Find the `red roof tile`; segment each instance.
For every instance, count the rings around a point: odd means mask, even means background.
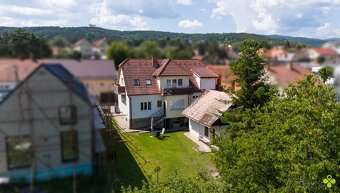
[[[266,69],[266,71],[270,74],[268,75],[274,77],[280,86],[284,87],[288,85],[290,83],[294,83],[298,80],[302,79],[305,75],[310,73],[311,71],[308,69],[301,66],[295,65],[290,67],[287,65],[281,65],[275,66],[273,65]]]
[[[314,48],[314,52],[315,51],[321,55],[330,56],[337,55],[337,52],[332,49],[328,48]]]
[[[192,71],[195,75],[196,74],[198,77],[203,78],[218,78],[218,76],[207,68],[205,67],[196,67],[198,68],[193,68]]]

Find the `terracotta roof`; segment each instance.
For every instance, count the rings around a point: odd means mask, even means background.
[[[43,62],[43,61],[24,60],[14,59],[0,59],[0,82],[16,82],[15,69],[16,66],[17,70],[19,81],[23,80]]]
[[[102,44],[107,43],[106,38],[102,38],[104,39],[100,39],[92,43],[94,44],[91,44],[95,47],[100,47]]]
[[[196,65],[196,63],[201,63],[200,61],[192,60],[180,60],[166,59],[159,65],[161,65],[153,74],[153,76],[190,76],[191,72],[187,70],[189,69],[183,66],[185,65],[189,65],[191,66],[192,64]],[[200,66],[202,65],[200,64],[199,64]]]
[[[283,87],[287,86],[290,83],[295,83],[297,80],[301,79],[307,74],[311,73],[312,72],[308,69],[301,66],[295,65],[291,66],[291,67],[288,65],[276,65],[278,66],[271,65],[270,67],[266,69],[266,71],[270,77],[274,78],[276,80],[277,84]]]
[[[126,59],[126,60],[122,62],[120,66],[123,72],[124,79],[127,95],[141,95],[160,94],[160,92],[158,88],[158,84],[155,77],[151,75],[155,72],[156,68],[152,65],[152,60],[144,59]],[[134,86],[134,79],[139,79],[140,83],[140,85],[138,86]],[[145,79],[150,79],[151,81],[151,85],[147,86],[145,83]],[[161,62],[161,60],[158,61]]]
[[[207,68],[205,67],[195,67],[197,68],[193,68],[192,71],[195,74],[199,77],[202,78],[218,78],[218,76]]]
[[[232,86],[232,81],[235,80],[236,77],[235,76],[232,72],[229,65],[208,65],[207,68],[214,73],[219,77],[221,78],[221,85],[224,90],[226,90]],[[236,86],[236,90],[238,90],[240,88]]]
[[[200,92],[200,90],[191,70],[191,69],[195,68],[206,67],[201,61],[195,60],[187,60],[169,59],[157,60],[156,63],[152,64],[152,59],[127,59],[119,65],[123,71],[124,78],[126,90],[128,95],[139,95],[158,94],[162,92],[158,88],[156,77],[159,76],[189,76],[189,85],[192,89],[193,92]],[[140,86],[133,86],[133,79],[139,79],[140,83]],[[149,79],[152,81],[152,85],[148,86],[145,85],[145,79]]]
[[[330,56],[337,55],[337,52],[332,49],[328,48],[313,48],[314,50],[315,51],[321,55]]]
[[[81,39],[77,42],[75,43],[74,47],[76,47],[80,46],[84,44],[90,44],[87,39],[83,38],[84,39]]]
[[[184,116],[197,122],[205,126],[210,127],[218,120],[220,115],[221,115],[220,111],[226,111],[231,105],[231,103],[227,103],[224,101],[231,101],[231,97],[226,93],[221,91],[209,90],[207,90],[204,94],[193,102],[190,106],[185,109],[182,113]]]

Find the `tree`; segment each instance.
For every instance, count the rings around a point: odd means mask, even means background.
[[[140,46],[138,47],[137,52],[138,57],[144,58],[159,57],[161,56],[161,52],[160,52],[158,43],[154,41],[147,40],[147,41],[142,42]]]
[[[118,70],[120,63],[124,61],[126,59],[133,56],[134,55],[133,51],[129,47],[122,43],[118,42],[111,42],[111,43],[108,49],[107,50],[107,58],[115,61],[115,66],[116,70]]]
[[[319,70],[318,73],[318,74],[324,83],[330,78],[333,76],[333,68],[329,66],[325,66]]]
[[[47,57],[51,56],[52,52],[44,39],[37,37],[34,33],[30,32],[25,29],[21,28],[20,28],[16,30],[15,31],[8,34],[7,43],[10,56],[22,59],[35,59]]]
[[[323,179],[330,175],[338,181],[340,177],[340,151],[340,103],[335,102],[336,94],[332,87],[318,82],[316,77],[312,75],[308,75],[304,80],[299,81],[297,85],[290,85],[284,92],[284,97],[275,97],[269,102],[262,107],[257,107],[244,112],[243,116],[247,119],[251,119],[253,129],[249,131],[242,130],[236,133],[229,129],[220,137],[216,139],[216,143],[219,148],[215,155],[215,163],[224,181],[228,183],[230,192],[340,192],[339,188],[333,185],[333,190],[329,189],[323,183]]]
[[[225,112],[221,118],[224,123],[234,126],[239,125],[239,129],[244,128],[249,129],[249,124],[242,119],[242,113],[248,109],[251,109],[260,106],[262,106],[269,101],[271,97],[275,95],[276,91],[267,81],[264,69],[264,61],[258,53],[260,46],[255,40],[247,40],[243,41],[240,47],[241,51],[240,56],[234,63],[231,63],[231,69],[233,73],[236,77],[231,88],[226,91],[232,96],[232,100],[233,108]],[[240,89],[236,91],[235,86],[239,87]]]

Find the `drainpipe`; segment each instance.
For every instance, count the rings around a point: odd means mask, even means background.
[[[132,97],[128,96],[129,102],[129,116],[130,114],[129,119],[129,130],[131,128],[132,118],[132,109],[131,102],[131,98]]]

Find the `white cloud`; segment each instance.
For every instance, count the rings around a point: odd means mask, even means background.
[[[176,2],[177,4],[186,5],[187,6],[192,4],[194,2],[191,0],[177,0]]]
[[[190,29],[202,27],[203,25],[202,23],[196,20],[191,20],[187,19],[185,20],[181,20],[178,24],[179,27],[182,28],[186,28]]]
[[[320,38],[327,38],[340,37],[340,29],[337,29],[333,27],[330,23],[327,22],[325,23],[321,26],[319,26],[316,30],[316,31],[315,35]]]

